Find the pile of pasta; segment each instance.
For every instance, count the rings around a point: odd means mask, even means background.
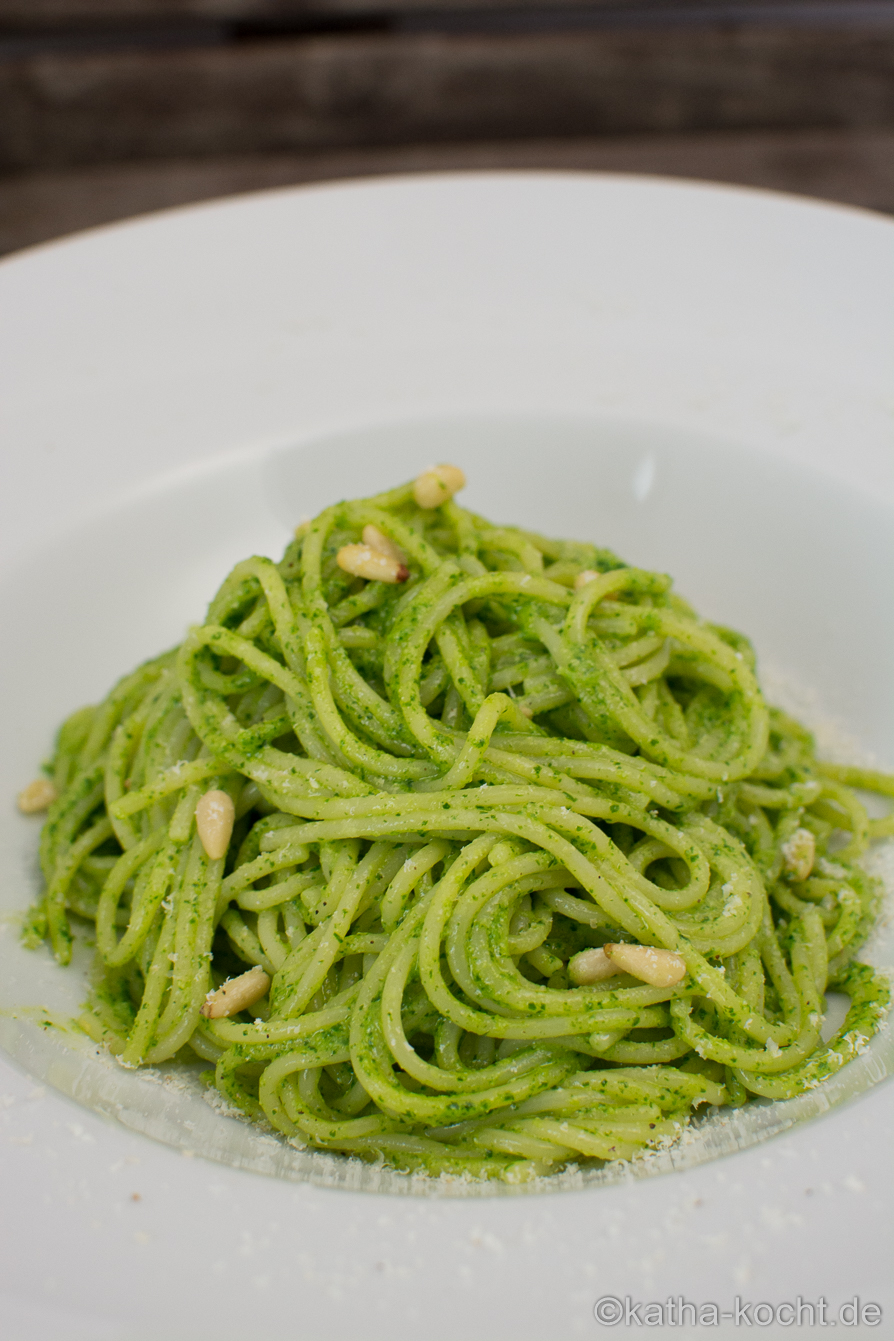
[[[41,852],[47,890],[24,928],[28,944],[48,939],[60,963],[71,958],[73,928],[95,923],[96,965],[81,1027],[129,1066],[205,1059],[206,1077],[230,1103],[299,1144],[388,1162],[400,1169],[524,1180],[575,1162],[626,1160],[675,1137],[699,1106],[741,1105],[753,1095],[784,1099],[817,1085],[865,1048],[889,1004],[887,980],[854,957],[876,920],[880,889],[857,862],[871,839],[894,833],[892,819],[870,819],[853,788],[894,794],[891,777],[817,761],[808,731],[763,701],[748,640],[699,618],[663,574],[628,566],[607,550],[493,524],[457,505],[460,471],[446,466],[371,499],[338,503],[298,530],[280,563],[254,556],[236,566],[182,646],[127,675],[100,705],[76,712],[59,731]],[[827,987],[850,997],[845,1023],[827,1044],[821,1035]]]

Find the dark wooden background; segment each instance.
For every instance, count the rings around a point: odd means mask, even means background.
[[[81,227],[163,206],[260,187],[380,172],[482,167],[547,167],[659,172],[795,190],[894,213],[894,3],[889,0],[723,0],[373,0],[0,0],[0,250],[9,250]]]

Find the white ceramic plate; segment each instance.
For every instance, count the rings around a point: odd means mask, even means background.
[[[379,489],[435,459],[456,459],[470,474],[469,504],[497,517],[610,544],[635,562],[667,569],[702,611],[748,630],[766,662],[808,687],[865,749],[894,764],[891,685],[893,224],[875,216],[763,194],[631,178],[523,175],[415,179],[275,193],[168,214],[41,249],[0,266],[0,325],[5,351],[8,470],[0,534],[0,607],[9,650],[4,667],[2,783],[9,799],[47,750],[56,721],[141,658],[179,639],[233,561],[251,551],[278,553],[297,518],[334,499]],[[124,1127],[239,1167],[345,1184],[344,1164],[296,1158],[182,1092],[122,1073],[88,1051],[69,1053],[19,1013],[0,1021],[3,1046],[53,1089],[29,1101],[33,1086],[9,1063],[1,1158],[22,1214],[2,1262],[14,1337],[267,1336],[509,1339],[582,1337],[600,1329],[591,1312],[600,1295],[660,1300],[679,1295],[729,1311],[737,1294],[775,1303],[828,1296],[831,1315],[851,1297],[882,1304],[890,1217],[877,1198],[891,1183],[887,1086],[817,1122],[803,1118],[865,1089],[890,1066],[888,1034],[838,1082],[802,1104],[770,1106],[714,1131],[663,1178],[527,1197],[394,1199],[410,1182],[390,1179],[378,1193],[294,1184],[189,1159]],[[79,978],[17,948],[11,921],[0,943],[0,1007],[75,1007]],[[1,848],[3,909],[20,910],[33,892],[35,827],[6,808]],[[758,1147],[698,1167],[685,1165],[760,1139]]]

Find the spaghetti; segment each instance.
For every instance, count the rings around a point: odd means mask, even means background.
[[[664,575],[628,566],[607,550],[492,524],[458,506],[449,489],[419,505],[419,483],[329,508],[299,531],[279,564],[257,556],[237,565],[182,646],[127,675],[100,705],[76,712],[61,728],[51,772],[56,791],[40,840],[46,892],[25,926],[27,944],[48,940],[61,964],[72,956],[72,919],[95,922],[96,960],[82,1027],[130,1066],[199,1057],[214,1065],[205,1075],[232,1104],[298,1143],[419,1169],[522,1180],[574,1161],[628,1159],[677,1133],[699,1105],[740,1105],[754,1095],[785,1099],[819,1083],[865,1047],[889,1003],[887,981],[854,957],[876,919],[879,890],[857,861],[871,839],[894,833],[893,819],[869,819],[853,788],[894,795],[894,778],[817,762],[809,732],[762,700],[747,639],[699,619]],[[212,792],[225,819],[224,856],[197,831],[196,806]],[[846,1022],[827,1044],[820,1035],[827,986],[850,996]],[[645,953],[627,947],[649,947],[679,966],[671,983],[637,968]]]

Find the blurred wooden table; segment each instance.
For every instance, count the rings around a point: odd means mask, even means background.
[[[894,213],[894,0],[0,0],[0,253],[144,212],[240,192],[381,173],[497,169],[543,169],[651,173],[782,190]]]

